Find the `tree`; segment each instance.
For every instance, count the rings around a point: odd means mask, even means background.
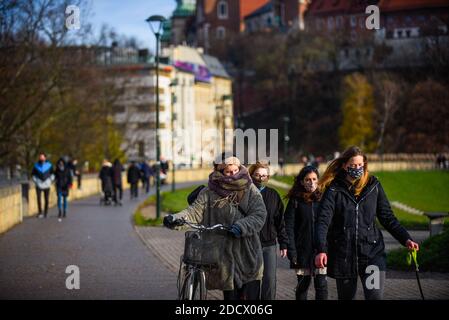
[[[436,81],[432,79],[417,83],[412,90],[407,106],[402,114],[403,120],[402,125],[403,133],[403,141],[404,151],[409,152],[445,152],[449,151],[449,130],[447,118],[449,120],[449,86]]]
[[[373,88],[365,76],[359,73],[354,73],[345,77],[343,83],[343,96],[342,109],[343,121],[339,131],[339,135],[341,146],[345,148],[353,145],[357,145],[362,148],[365,152],[372,152],[376,147],[373,115],[374,117],[374,101]]]

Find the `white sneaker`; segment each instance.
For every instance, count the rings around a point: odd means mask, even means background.
[[[57,221],[62,222],[62,219],[60,218],[57,219],[59,220]]]
[[[40,219],[44,218],[43,217],[43,214],[39,214],[38,217]]]

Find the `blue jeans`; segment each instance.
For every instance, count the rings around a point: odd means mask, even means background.
[[[275,300],[276,296],[276,279],[277,257],[277,248],[276,244],[271,246],[267,246],[262,248],[263,251],[264,267],[261,292],[261,300]]]
[[[67,194],[60,191],[58,191],[57,194],[57,203],[59,211],[59,216],[61,215],[61,211],[63,211],[64,216],[66,215],[67,207]]]

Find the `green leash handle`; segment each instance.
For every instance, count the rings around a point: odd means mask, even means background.
[[[408,251],[407,260],[407,265],[410,266],[411,266],[412,260],[416,268],[416,271],[419,271],[419,266],[417,260],[417,253],[416,249],[415,249]]]

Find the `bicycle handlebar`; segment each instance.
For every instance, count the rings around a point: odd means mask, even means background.
[[[215,230],[217,229],[222,230],[229,231],[232,229],[231,228],[222,224],[217,224],[209,227],[201,224],[193,223],[188,221],[184,218],[180,218],[179,221],[178,225],[183,225],[185,224],[193,228],[194,229],[203,231],[206,230]]]

